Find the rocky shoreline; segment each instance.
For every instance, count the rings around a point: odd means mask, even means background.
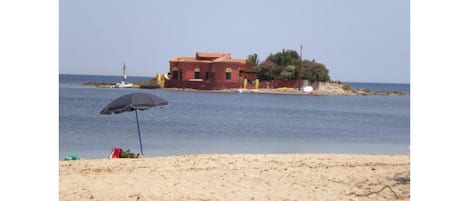
[[[364,88],[353,88],[349,85],[340,83],[330,82],[322,82],[318,84],[314,87],[316,89],[311,93],[306,93],[302,91],[298,91],[298,89],[285,87],[273,89],[274,88],[248,89],[231,89],[209,90],[201,90],[185,88],[162,88],[157,85],[151,85],[142,81],[141,83],[134,83],[133,89],[134,88],[155,89],[169,91],[182,91],[201,92],[224,93],[248,93],[271,94],[301,95],[339,95],[362,96],[409,96],[410,94],[397,91],[372,91],[368,89]],[[100,88],[111,88],[115,83],[95,82],[86,82],[82,85],[89,86],[94,86]]]

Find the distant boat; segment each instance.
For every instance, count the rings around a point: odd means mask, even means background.
[[[117,83],[111,87],[114,88],[132,88],[133,86],[133,84],[126,81],[127,78],[126,73],[126,67],[124,62],[123,65],[123,80],[121,82]]]
[[[314,92],[312,91],[314,90],[312,86],[307,86],[303,88],[303,91],[306,93]]]
[[[311,95],[315,95],[314,90],[312,86],[307,86],[303,88],[303,92],[306,94]]]

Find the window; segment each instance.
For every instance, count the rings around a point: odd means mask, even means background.
[[[178,70],[180,70],[176,67],[173,67],[172,70],[172,79],[174,80],[178,80],[178,76],[179,74]]]
[[[232,72],[231,68],[226,68],[225,72],[225,76],[226,80],[231,80],[231,76]]]
[[[208,80],[209,78],[209,73],[207,71],[205,74],[205,79]]]
[[[200,72],[200,68],[195,68],[194,71],[194,78],[197,79],[201,79]]]

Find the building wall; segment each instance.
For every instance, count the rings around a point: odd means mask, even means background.
[[[240,64],[234,63],[228,63],[216,62],[218,63],[213,63],[212,66],[214,68],[215,74],[215,80],[218,82],[240,82],[239,71]],[[227,68],[231,69],[231,79],[229,80],[226,79],[226,69],[229,69]]]
[[[195,73],[194,73],[196,68],[199,68],[200,76],[201,79],[206,79],[205,77],[205,73],[208,72],[210,77],[211,66],[210,63],[196,62],[170,62],[170,69],[172,74],[173,67],[177,67],[181,72],[182,70],[182,78],[178,78],[178,80],[186,80],[195,79]]]
[[[238,88],[242,85],[242,77],[240,77],[240,70],[246,70],[247,66],[241,62],[234,61],[223,61],[193,60],[196,58],[185,58],[187,61],[170,61],[170,72],[173,74],[173,68],[176,67],[179,73],[178,73],[177,77],[173,75],[172,79],[165,82],[165,87],[187,88],[198,89],[215,89]],[[199,68],[200,78],[195,81],[195,69]],[[226,79],[227,69],[231,69],[231,79]]]
[[[200,77],[201,79],[205,79],[205,74],[206,72],[210,72],[210,63],[194,62],[180,62],[179,65],[178,65],[183,72],[183,75],[182,80],[188,80],[195,79],[195,69],[198,68],[199,68]]]
[[[205,73],[213,74],[213,79],[219,81],[225,81],[230,82],[235,81],[239,81],[239,73],[241,65],[237,63],[221,62],[213,63],[191,62],[171,62],[171,68],[170,66],[171,72],[174,67],[176,67],[181,71],[183,75],[182,80],[187,80],[194,79],[194,73],[196,68],[199,68],[201,75],[205,75]],[[226,80],[226,71],[227,67],[231,69],[232,75],[230,80]],[[202,76],[203,80],[206,76]]]
[[[170,88],[186,88],[190,89],[209,90],[229,89],[232,88],[240,88],[242,87],[242,83],[238,82],[217,82],[213,80],[193,81],[172,80],[169,80],[165,82],[165,87]]]

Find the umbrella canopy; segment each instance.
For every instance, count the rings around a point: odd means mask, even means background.
[[[111,114],[117,114],[128,111],[141,110],[145,110],[151,107],[160,106],[165,106],[169,104],[167,101],[155,95],[147,93],[131,93],[122,96],[116,99],[109,104],[103,109],[101,110],[100,114],[108,115]]]
[[[143,149],[140,132],[138,116],[138,110],[145,110],[152,107],[161,107],[165,106],[169,104],[169,102],[155,95],[147,93],[131,93],[119,97],[111,102],[104,108],[100,112],[100,114],[107,115],[113,114],[117,114],[128,111],[130,112],[135,111],[137,123],[138,133],[140,144],[140,149],[143,157]]]

